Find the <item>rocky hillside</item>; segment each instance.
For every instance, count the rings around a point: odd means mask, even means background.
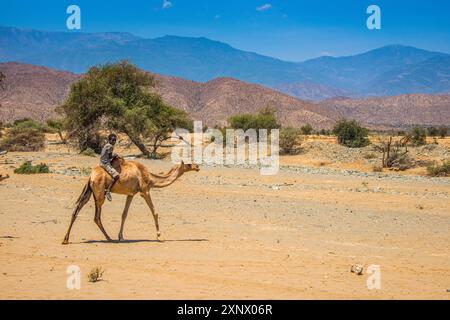
[[[179,78],[156,75],[158,82],[156,90],[170,104],[186,111],[192,115],[194,119],[201,120],[210,126],[217,125],[225,125],[228,117],[241,113],[253,113],[265,106],[271,106],[277,109],[280,120],[284,125],[298,125],[309,123],[317,127],[331,127],[333,122],[327,115],[327,111],[319,105],[303,101],[262,86],[251,84],[228,78],[220,78],[204,83],[195,82]],[[31,65],[14,63],[0,63],[0,69],[6,76],[6,90],[0,94],[0,120],[6,122],[23,117],[31,117],[40,120],[44,120],[55,116],[54,110],[57,105],[61,103],[68,92],[70,84],[81,77],[74,74]]]
[[[359,99],[352,99],[344,98],[327,100],[320,103],[322,107],[327,109],[338,117],[343,118],[355,119],[373,128],[408,128],[415,125],[436,126],[441,125],[450,126],[450,95],[437,95],[409,94],[392,97]]]
[[[67,94],[70,84],[81,76],[68,72],[63,72],[54,70],[44,67],[39,67],[31,65],[15,63],[1,63],[0,70],[6,77],[4,90],[0,91],[0,121],[9,122],[18,118],[30,117],[41,121],[55,116],[54,110],[57,105],[61,103]]]
[[[242,113],[253,113],[265,106],[275,107],[279,118],[283,125],[299,126],[308,122],[316,128],[331,128],[337,119],[343,118],[355,119],[372,128],[405,128],[415,125],[450,125],[450,95],[403,95],[394,97],[358,99],[341,98],[327,100],[317,103],[304,101],[263,86],[252,84],[229,78],[218,78],[204,83],[187,80],[181,78],[156,75],[158,82],[156,90],[169,104],[187,111],[195,120],[201,120],[209,126],[225,125],[229,116]],[[8,122],[18,118],[31,117],[41,121],[55,116],[54,110],[64,99],[68,92],[70,84],[82,76],[71,73],[53,70],[48,68],[16,63],[0,63],[0,71],[6,75],[6,89],[0,93],[0,121]]]
[[[205,83],[200,83],[172,77],[158,76],[159,83],[157,90],[169,103],[185,110],[191,114],[195,119],[200,120],[209,125],[225,125],[228,117],[237,114],[258,112],[263,106],[270,106],[278,110],[277,115],[281,122],[285,125],[297,126],[308,123],[318,127],[331,127],[333,122],[330,118],[334,116],[320,105],[303,101],[271,89],[259,85],[251,84],[229,78],[218,78]]]

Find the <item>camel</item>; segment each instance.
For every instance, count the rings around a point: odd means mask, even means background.
[[[8,174],[5,175],[1,174],[0,175],[0,182],[9,178],[10,178]]]
[[[120,230],[118,237],[119,241],[124,241],[123,232],[124,226],[128,211],[134,196],[139,193],[146,202],[153,216],[157,234],[157,240],[160,241],[161,234],[159,230],[158,215],[155,211],[150,195],[150,188],[163,188],[169,186],[173,183],[185,173],[191,171],[200,171],[199,166],[195,164],[186,164],[183,162],[173,167],[170,171],[165,174],[156,174],[152,173],[141,163],[134,161],[126,161],[122,158],[117,158],[112,163],[113,167],[120,173],[120,177],[110,192],[127,196],[125,206],[122,214],[122,218]],[[80,211],[90,199],[92,194],[95,202],[95,212],[94,221],[100,229],[107,241],[112,241],[102,225],[101,218],[101,210],[105,200],[105,189],[110,183],[112,179],[110,175],[98,165],[92,172],[87,183],[78,199],[65,237],[62,243],[64,245],[68,244],[71,229]]]

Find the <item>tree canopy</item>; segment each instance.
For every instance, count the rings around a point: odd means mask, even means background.
[[[254,129],[258,131],[260,129],[265,129],[269,130],[273,129],[277,129],[281,127],[279,123],[277,122],[276,113],[274,109],[270,107],[264,107],[256,114],[241,114],[232,116],[228,120],[231,128],[236,129],[241,129],[245,131],[249,129]]]
[[[359,148],[364,147],[370,144],[368,137],[368,129],[362,127],[359,123],[354,120],[345,120],[345,119],[338,122],[334,127],[333,132],[337,137],[338,142],[343,145],[352,148]]]
[[[101,144],[100,129],[112,130],[127,135],[146,157],[156,157],[157,148],[168,138],[170,132],[176,128],[190,129],[192,125],[191,119],[184,111],[177,109],[166,104],[159,95],[150,90],[157,83],[152,75],[139,69],[131,63],[123,61],[115,64],[108,64],[97,67],[92,67],[82,79],[72,85],[68,98],[58,110],[65,118],[65,123],[71,135],[76,137],[81,151],[90,148],[98,152]]]

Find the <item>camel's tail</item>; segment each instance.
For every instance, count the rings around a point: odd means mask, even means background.
[[[88,202],[90,198],[92,193],[92,189],[90,185],[91,180],[89,179],[82,192],[76,202],[77,206],[78,205],[82,203],[83,205],[87,203]]]

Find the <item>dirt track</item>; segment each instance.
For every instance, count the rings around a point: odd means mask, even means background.
[[[329,174],[312,174],[282,171],[278,176],[263,177],[254,169],[204,168],[198,173],[189,173],[168,188],[152,192],[154,203],[159,213],[163,242],[157,242],[153,220],[143,200],[138,195],[132,204],[124,235],[127,241],[123,243],[106,243],[94,222],[92,202],[83,209],[73,229],[70,246],[60,244],[67,228],[74,202],[86,181],[87,177],[58,174],[27,176],[15,175],[0,184],[0,298],[71,298],[94,299],[110,298],[131,299],[208,299],[230,298],[307,299],[311,298],[332,299],[427,298],[450,299],[450,202],[450,184],[444,182],[366,178]],[[106,230],[116,239],[125,198],[115,195],[112,203],[105,204],[102,218]],[[366,286],[367,275],[357,276],[349,272],[354,263],[381,266],[382,290],[368,290]],[[39,153],[39,157],[54,169],[58,163],[62,166],[91,167],[97,159],[82,156],[60,157],[54,154]],[[66,285],[66,268],[71,264],[80,265],[82,272],[81,290],[67,290]],[[104,281],[93,283],[87,282],[87,273],[96,265],[105,268]],[[144,161],[155,173],[169,169],[170,163]],[[2,164],[0,171],[11,173],[11,165]],[[19,156],[28,157],[23,155],[8,155],[9,160]]]

